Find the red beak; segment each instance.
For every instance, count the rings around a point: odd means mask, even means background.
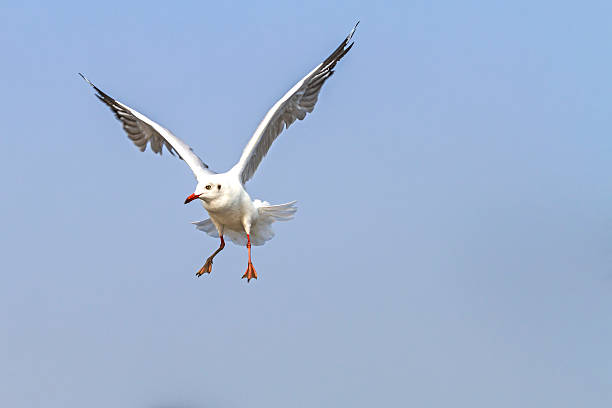
[[[200,197],[198,196],[200,195],[191,194],[191,195],[187,197],[184,203],[185,204],[186,204]]]

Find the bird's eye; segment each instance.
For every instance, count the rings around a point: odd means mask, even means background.
[[[207,185],[205,188],[208,190],[209,190],[213,187],[211,185]]]

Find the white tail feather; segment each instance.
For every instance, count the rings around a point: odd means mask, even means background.
[[[211,219],[207,219],[202,221],[196,222],[192,222],[192,224],[196,225],[196,229],[197,229],[206,233],[210,236],[217,238],[219,237],[217,229]]]
[[[254,200],[254,204],[258,209],[259,215],[265,217],[271,217],[279,221],[287,221],[292,219],[298,208],[295,205],[297,201],[293,201],[288,203],[277,205],[270,205],[266,202],[262,202],[258,200]]]
[[[271,205],[267,202],[258,200],[254,200],[253,204],[257,208],[259,216],[256,221],[251,227],[251,242],[254,246],[262,245],[273,237],[274,233],[270,225],[276,221],[288,221],[292,219],[297,210],[296,201],[278,205]],[[217,229],[212,220],[207,219],[199,222],[193,222],[197,229],[206,233],[210,236],[217,238],[219,237]],[[226,237],[236,244],[241,245],[246,245],[246,237],[244,231],[236,231],[226,228],[223,232]]]

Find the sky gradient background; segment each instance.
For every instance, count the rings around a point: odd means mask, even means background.
[[[2,127],[0,162],[1,177],[0,402],[5,407],[172,408],[249,407],[612,407],[612,161],[611,2],[422,2],[372,3],[312,1],[283,4],[148,2],[61,2],[53,8],[37,2],[3,4],[0,43],[4,58],[0,68]],[[275,101],[337,46],[358,19],[355,46],[323,88],[314,113],[281,135],[247,187],[252,197],[276,203],[299,200],[296,220],[275,225],[276,238],[252,252],[259,279],[248,284],[240,278],[246,267],[246,249],[229,244],[216,260],[211,276],[193,276],[218,243],[188,223],[208,217],[200,205],[182,205],[196,184],[188,168],[177,158],[138,153],[114,118],[76,73],[83,72],[105,92],[146,114],[186,140],[214,170],[231,168],[259,121]]]

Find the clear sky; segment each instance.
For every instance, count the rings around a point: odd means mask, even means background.
[[[612,407],[612,114],[612,3],[548,1],[478,2],[313,2],[52,2],[5,2],[2,6],[0,83],[2,120],[0,163],[1,176],[0,397],[2,406],[59,408],[408,407]],[[110,112],[76,74],[81,71],[106,92],[153,118],[187,141],[214,170],[225,171],[234,164],[259,121],[277,99],[335,48],[359,19],[355,45],[323,88],[314,113],[281,135],[247,187],[252,197],[276,203],[299,200],[296,220],[275,225],[276,238],[252,251],[258,281],[240,280],[247,264],[247,249],[230,245],[216,258],[212,275],[196,278],[195,273],[219,243],[188,223],[208,217],[200,205],[182,205],[196,185],[188,168],[177,158],[138,153]]]

